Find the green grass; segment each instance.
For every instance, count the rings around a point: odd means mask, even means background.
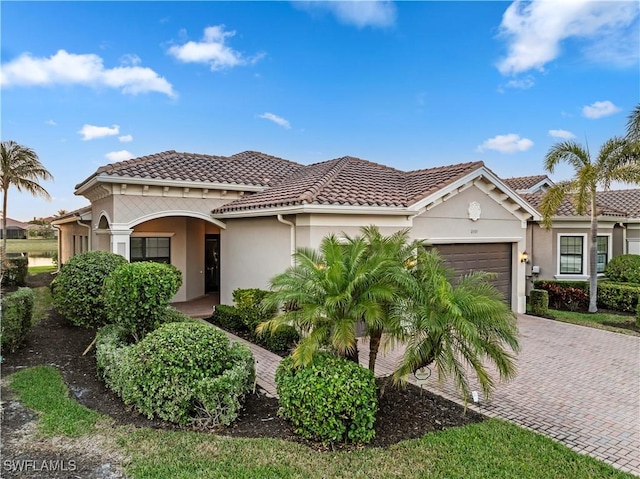
[[[43,273],[52,273],[56,271],[57,270],[57,266],[53,265],[49,266],[32,266],[28,268],[28,273],[32,275]]]
[[[109,430],[129,460],[125,465],[127,476],[135,479],[218,478],[350,478],[505,478],[533,479],[544,478],[633,478],[593,458],[573,452],[568,448],[547,438],[504,421],[491,419],[481,423],[425,435],[422,439],[402,442],[386,449],[368,448],[350,452],[317,452],[300,444],[272,439],[237,439],[196,432],[115,427]],[[74,435],[92,432],[100,416],[80,406],[68,397],[59,373],[50,367],[38,367],[13,374],[11,383],[23,403],[41,413],[40,421],[42,429],[52,434]]]
[[[46,435],[61,435],[75,437],[93,432],[97,423],[103,416],[79,404],[69,397],[67,389],[58,370],[48,366],[38,366],[33,368],[22,370],[10,376],[10,385],[24,405],[40,413],[38,424],[39,430]]]
[[[45,286],[43,287],[33,288],[34,298],[34,308],[32,318],[32,325],[36,324],[47,317],[48,311],[53,307],[53,303],[50,288]]]
[[[626,315],[600,312],[596,313],[585,313],[555,310],[550,309],[549,313],[555,320],[602,329],[635,336],[640,336],[640,327],[635,331],[628,329],[636,323],[636,319],[635,315]]]
[[[7,239],[7,253],[19,253],[26,252],[35,257],[47,255],[49,256],[57,251],[57,239]]]

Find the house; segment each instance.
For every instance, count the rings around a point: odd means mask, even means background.
[[[167,151],[104,166],[76,186],[75,193],[89,199],[90,206],[57,218],[53,223],[59,230],[59,257],[62,263],[75,254],[88,250],[108,250],[122,255],[131,261],[146,260],[169,262],[183,271],[184,282],[173,301],[190,300],[211,292],[218,292],[222,304],[231,304],[234,289],[251,287],[268,288],[269,279],[291,265],[293,252],[299,247],[317,247],[325,234],[357,234],[362,226],[376,224],[385,235],[409,227],[412,239],[422,239],[437,249],[459,271],[477,270],[492,271],[498,274],[497,285],[514,311],[524,312],[526,300],[526,265],[520,259],[527,246],[527,225],[540,219],[536,210],[480,161],[406,172],[353,157],[343,157],[310,165],[304,165],[250,150],[227,157]]]
[[[532,281],[536,279],[559,280],[588,280],[589,274],[588,253],[591,221],[589,209],[584,215],[579,215],[570,200],[566,199],[559,207],[552,219],[554,225],[548,229],[542,228],[539,221],[531,219],[527,228],[527,248],[528,258],[527,275]],[[603,273],[606,265],[613,257],[622,254],[640,254],[640,189],[627,189],[622,190],[598,191],[596,198],[598,225],[597,252],[597,274]],[[542,180],[538,177],[505,178],[505,183],[515,189],[526,202],[535,209],[539,210],[544,192],[554,183],[544,175]]]
[[[30,225],[7,217],[7,239],[27,239],[27,232],[30,227]],[[3,216],[0,210],[0,239],[2,239],[4,230]]]

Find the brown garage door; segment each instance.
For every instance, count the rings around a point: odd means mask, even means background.
[[[434,245],[445,260],[446,265],[451,268],[462,274],[472,271],[483,271],[495,273],[498,275],[494,283],[498,290],[502,292],[507,303],[511,303],[511,252],[512,248],[510,243],[488,243],[486,244],[450,244]]]

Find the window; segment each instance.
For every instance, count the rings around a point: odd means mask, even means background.
[[[560,236],[560,252],[559,256],[560,261],[559,270],[559,274],[583,274],[583,248],[584,236]]]
[[[170,237],[130,237],[130,258],[131,262],[142,261],[151,261],[169,264],[170,262]]]
[[[609,236],[597,236],[597,273],[603,273],[609,257]]]

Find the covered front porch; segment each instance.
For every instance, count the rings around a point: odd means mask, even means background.
[[[219,292],[212,292],[191,300],[171,303],[171,306],[175,307],[178,310],[191,317],[203,319],[209,318],[213,313],[215,306],[219,304]]]

